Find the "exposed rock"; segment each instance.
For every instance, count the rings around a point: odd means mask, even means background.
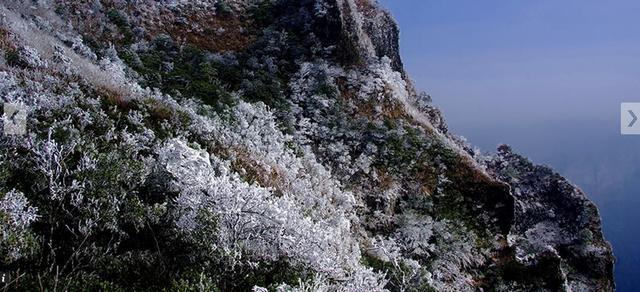
[[[498,148],[498,153],[488,165],[489,169],[500,179],[510,184],[515,201],[515,218],[509,237],[509,243],[515,251],[517,261],[529,269],[536,269],[539,265],[548,264],[545,268],[554,271],[563,271],[556,288],[568,287],[580,291],[606,291],[613,290],[613,257],[610,244],[604,240],[601,228],[601,220],[596,206],[588,200],[583,192],[564,178],[547,167],[534,165],[525,158],[512,152],[509,146],[503,145]]]

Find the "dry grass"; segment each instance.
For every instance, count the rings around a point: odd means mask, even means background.
[[[377,170],[378,180],[378,186],[379,186],[381,190],[389,190],[393,185],[395,181],[393,177],[391,176],[387,170],[381,168]]]
[[[11,37],[9,32],[7,29],[0,27],[0,49],[4,50],[5,51],[13,51],[17,48],[16,47],[11,40]]]
[[[130,5],[125,8],[130,12],[129,15],[141,15],[132,21],[145,28],[152,39],[160,34],[168,34],[175,40],[182,44],[188,44],[201,49],[215,52],[234,51],[241,51],[245,49],[254,41],[254,37],[248,32],[254,23],[249,19],[239,19],[238,13],[222,14],[216,14],[215,11],[205,10],[183,11],[184,21],[179,21],[180,16],[173,11],[163,7],[156,9],[149,9],[146,7],[141,7]]]
[[[123,93],[119,91],[115,91],[110,88],[104,87],[96,89],[98,90],[96,91],[102,96],[104,101],[107,105],[114,106],[123,111],[128,111],[132,108],[132,104],[126,97]]]
[[[16,35],[27,45],[37,50],[41,57],[48,60],[52,59],[55,45],[64,49],[64,54],[71,59],[71,64],[78,69],[80,76],[89,83],[99,88],[104,88],[124,96],[131,96],[134,94],[130,87],[121,80],[116,80],[111,75],[83,57],[77,54],[54,37],[32,26],[25,20],[13,12],[0,5],[0,12],[3,12],[7,17],[7,21],[10,25],[9,30]]]
[[[246,150],[239,147],[235,147],[232,149],[234,158],[231,165],[234,170],[240,174],[244,174],[248,180],[246,181],[254,182],[263,187],[272,188],[281,193],[283,184],[279,171],[275,169],[268,171],[259,165],[259,162],[252,158],[251,154]]]
[[[11,40],[10,32],[0,26],[0,69],[5,70],[9,69],[7,63],[8,56],[16,54],[16,47]]]
[[[196,19],[188,20],[207,28],[203,31],[199,32],[190,31],[186,28],[182,26],[171,26],[166,29],[169,34],[175,39],[181,39],[182,41],[201,49],[218,52],[231,51],[242,51],[253,41],[253,37],[242,32],[241,29],[243,23],[238,19],[230,17],[216,17],[208,19],[200,19],[193,17]]]
[[[233,146],[229,147],[217,144],[213,147],[209,147],[208,151],[220,157],[231,161],[231,169],[243,177],[245,181],[256,184],[262,187],[273,189],[275,195],[280,196],[287,188],[287,184],[282,174],[282,170],[272,167],[270,171],[264,168],[258,160],[253,157],[249,150],[240,146]]]
[[[354,1],[360,12],[367,16],[372,16],[372,14],[378,9],[372,2],[371,4],[371,0],[356,0]]]
[[[147,102],[149,109],[151,119],[158,122],[166,120],[170,120],[176,114],[172,107],[166,104],[161,101],[152,99]]]

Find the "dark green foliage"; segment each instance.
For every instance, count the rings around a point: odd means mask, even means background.
[[[134,41],[134,36],[130,22],[126,14],[119,10],[113,9],[107,12],[107,16],[112,23],[114,23],[119,30],[122,35],[122,44],[128,44]]]
[[[469,167],[467,162],[460,155],[445,145],[435,144],[429,150],[431,156],[441,160],[448,167],[444,173],[449,182],[441,187],[441,192],[435,196],[436,212],[439,218],[455,219],[463,222],[479,236],[480,240],[485,240],[489,235],[488,228],[495,232],[508,232],[513,218],[513,199],[509,193],[509,187],[502,183],[489,178],[479,171]]]
[[[326,57],[326,53],[318,49],[322,46],[314,35],[322,35],[328,43],[335,31],[323,33],[315,31],[327,29],[325,24],[334,23],[338,20],[319,20],[311,16],[314,6],[314,1],[304,1],[297,3],[290,1],[263,1],[250,6],[249,13],[253,24],[249,28],[258,37],[245,51],[235,52],[236,62],[222,62],[210,56],[218,52],[205,51],[191,44],[181,47],[177,46],[170,37],[159,35],[148,50],[134,52],[124,46],[119,49],[121,58],[133,69],[141,75],[143,85],[158,88],[167,93],[173,94],[177,92],[186,97],[195,97],[221,110],[234,102],[229,92],[241,90],[243,99],[253,102],[261,101],[273,109],[282,117],[289,111],[289,103],[286,99],[287,84],[292,75],[299,69],[298,62],[316,57]],[[120,28],[130,27],[127,18],[115,9],[109,12],[110,20]],[[224,17],[230,9],[225,2],[218,2],[215,7]],[[256,67],[249,64],[257,61],[259,65]],[[300,9],[308,10],[308,13],[299,13]],[[315,21],[322,22],[315,25]]]
[[[126,15],[121,11],[115,9],[111,9],[107,14],[107,17],[117,26],[120,28],[129,27],[130,25],[129,21]]]
[[[284,99],[284,81],[275,73],[269,72],[263,68],[248,71],[239,64],[232,62],[225,62],[215,58],[209,53],[192,46],[180,48],[167,36],[160,36],[153,43],[150,49],[137,53],[127,49],[120,51],[120,56],[124,62],[141,75],[143,85],[160,89],[164,92],[171,94],[178,94],[185,97],[196,98],[220,110],[231,106],[236,102],[230,92],[241,90],[245,99],[252,102],[260,101],[277,110],[284,112],[288,110],[288,104]]]
[[[273,290],[279,285],[283,283],[286,283],[290,285],[297,286],[299,280],[305,281],[311,278],[311,276],[293,267],[284,261],[280,261],[272,263],[264,263],[260,265],[260,267],[253,269],[247,269],[237,273],[225,276],[220,279],[222,281],[220,287],[222,291],[250,291],[253,286],[255,285],[269,288]]]
[[[74,276],[70,277],[51,277],[44,275],[27,274],[22,275],[17,285],[12,287],[17,291],[53,291],[56,289],[59,291],[68,291],[72,292],[81,291],[106,291],[119,292],[130,291],[130,289],[125,289],[129,286],[122,286],[90,273],[81,272]]]
[[[104,56],[101,53],[101,48],[100,44],[96,39],[94,36],[90,35],[86,34],[88,35],[82,35],[82,41],[87,47],[91,49],[91,51],[95,53],[97,58],[100,59]]]
[[[270,106],[284,110],[287,108],[281,108],[283,95],[282,93],[283,87],[280,80],[276,78],[270,73],[263,70],[258,70],[253,73],[254,77],[252,80],[246,79],[243,83],[241,87],[245,92],[246,100],[254,102],[261,101]]]
[[[386,273],[389,281],[385,287],[391,291],[424,292],[433,292],[437,291],[426,282],[423,277],[417,277],[414,279],[404,279],[406,281],[412,282],[409,287],[405,287],[401,284],[403,280],[400,275],[404,274],[409,275],[411,274],[411,268],[402,263],[398,263],[397,266],[390,262],[384,261],[369,255],[364,254],[362,258],[363,265],[370,267],[377,271]]]
[[[233,104],[233,98],[220,80],[220,75],[229,79],[238,79],[238,69],[228,66],[224,66],[208,59],[205,52],[194,47],[178,48],[170,38],[164,36],[155,40],[151,49],[138,53],[127,50],[121,52],[122,59],[143,77],[143,85],[161,89],[164,93],[177,94],[187,97],[196,98],[219,109],[222,109]]]
[[[268,42],[275,40],[273,32],[285,32],[287,37],[285,45],[270,54],[280,60],[286,60],[290,62],[285,71],[297,68],[295,61],[301,60],[311,60],[318,57],[329,60],[335,60],[347,66],[358,62],[357,51],[342,33],[342,26],[337,5],[329,5],[327,14],[321,17],[314,14],[316,2],[308,0],[278,0],[276,1],[262,1],[252,7],[249,12],[257,28],[262,28],[262,35],[256,41],[250,52],[255,56],[269,49]],[[334,50],[325,51],[316,49],[330,46],[336,46]]]
[[[175,280],[171,283],[171,287],[168,289],[165,288],[163,291],[169,291],[192,292],[198,292],[205,291],[216,292],[221,291],[217,286],[215,280],[203,272],[198,273],[194,272],[190,272]]]
[[[168,270],[158,244],[166,233],[167,225],[158,224],[166,215],[156,202],[147,203],[142,198],[147,197],[141,185],[145,182],[144,166],[137,153],[127,148],[125,144],[103,139],[110,128],[135,130],[134,126],[126,123],[117,110],[110,111],[111,119],[98,116],[101,111],[100,105],[79,104],[78,108],[85,108],[98,117],[95,123],[83,130],[80,138],[74,124],[76,116],[70,116],[70,124],[64,127],[56,127],[54,121],[66,116],[67,107],[51,114],[51,121],[40,117],[42,128],[52,127],[51,139],[60,145],[75,145],[71,152],[59,163],[67,175],[59,181],[70,187],[75,182],[84,182],[81,192],[62,195],[57,199],[52,199],[53,194],[49,192],[47,178],[39,171],[34,172],[33,153],[29,152],[18,154],[22,149],[11,149],[11,153],[21,159],[3,161],[2,168],[7,174],[2,187],[22,190],[38,210],[39,220],[32,224],[33,231],[41,237],[36,239],[39,247],[34,256],[22,260],[14,270],[19,268],[32,276],[24,279],[18,287],[26,290],[59,287],[67,287],[71,291],[99,290],[118,291],[123,287],[167,287],[173,277],[157,277]],[[95,167],[83,169],[78,168],[86,156],[95,162]],[[38,139],[47,140],[48,132],[34,132]],[[89,233],[83,233],[83,226],[92,221]],[[167,202],[172,198],[166,195],[161,202]],[[132,271],[132,266],[144,269]],[[34,277],[38,272],[42,279]]]
[[[277,14],[275,14],[277,11],[275,5],[275,1],[260,1],[251,7],[249,12],[251,16],[257,27],[266,27],[273,23],[276,18]]]
[[[11,66],[24,68],[28,66],[27,65],[23,60],[22,61],[17,50],[7,50],[5,53],[5,58],[7,62],[7,64]]]
[[[214,4],[216,11],[216,12],[222,15],[227,16],[231,14],[233,12],[231,8],[228,3],[225,2],[227,1],[219,1]]]
[[[416,177],[424,183],[429,183],[438,175],[437,166],[436,155],[433,155],[434,143],[424,132],[421,128],[407,124],[402,120],[396,120],[386,119],[381,125],[375,124],[371,124],[367,129],[367,135],[370,139],[380,150],[377,158],[374,164],[379,168],[385,169],[398,176],[403,176]]]

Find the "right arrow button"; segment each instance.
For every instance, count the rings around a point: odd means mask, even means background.
[[[621,103],[620,120],[620,130],[622,135],[640,135],[640,122],[638,118],[640,115],[640,103]]]
[[[632,119],[631,121],[628,125],[628,127],[633,127],[633,126],[636,122],[637,121],[637,117],[632,110],[628,110],[628,113],[631,115]]]

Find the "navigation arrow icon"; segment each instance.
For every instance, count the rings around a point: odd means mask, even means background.
[[[636,122],[637,121],[637,117],[632,110],[628,110],[628,113],[631,115],[632,119],[630,123],[629,123],[627,127],[633,127],[633,126]]]
[[[640,115],[640,103],[621,103],[620,120],[620,130],[622,135],[640,135],[640,123],[639,119]]]

